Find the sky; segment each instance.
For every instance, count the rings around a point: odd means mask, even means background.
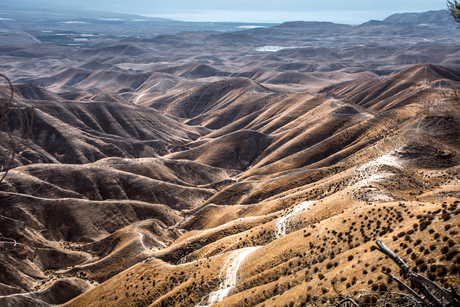
[[[168,18],[187,21],[238,22],[249,22],[278,23],[286,21],[302,20],[307,21],[330,21],[338,23],[359,24],[372,19],[381,20],[394,13],[413,12],[421,12],[431,10],[446,9],[446,0],[320,0],[121,0],[14,0],[19,3],[47,5],[56,7],[69,6],[74,8],[107,11],[143,15],[147,16]],[[0,2],[11,0],[0,0]]]

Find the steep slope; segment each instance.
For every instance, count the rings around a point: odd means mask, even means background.
[[[48,90],[43,87],[35,85],[29,84],[15,84],[13,87],[13,98],[15,102],[18,102],[26,100],[43,100],[62,101],[63,99],[58,95],[53,92]],[[11,88],[3,84],[0,88],[0,97],[10,100],[11,96]]]
[[[249,167],[258,156],[270,143],[271,139],[268,135],[248,130],[242,130],[226,135],[189,150],[171,154],[164,157],[174,159],[188,159],[208,165],[228,169],[243,170]]]
[[[223,72],[216,69],[210,66],[203,64],[199,64],[191,63],[176,67],[172,67],[165,69],[159,71],[177,76],[189,78],[204,78],[214,76],[228,76],[230,73]]]
[[[264,96],[269,90],[254,82],[248,79],[242,78],[237,78],[203,85],[167,99],[165,100],[157,100],[150,106],[165,113],[173,115],[182,118],[192,118],[202,114],[202,113],[221,109],[236,104],[243,103],[248,100]]]
[[[277,228],[274,221],[255,226],[213,246],[207,250],[225,248],[226,252],[192,262],[172,266],[155,259],[136,265],[101,285],[69,302],[66,306],[94,305],[105,292],[106,302],[110,306],[138,304],[153,306],[169,305],[182,306],[204,305],[212,301],[218,306],[264,305],[275,306],[299,302],[306,303],[316,295],[327,297],[335,295],[331,283],[341,292],[355,291],[359,293],[368,288],[374,291],[385,291],[393,287],[394,282],[384,277],[381,271],[397,271],[398,267],[373,248],[373,238],[380,237],[391,248],[407,255],[415,254],[407,262],[412,266],[418,263],[426,273],[428,268],[433,279],[441,280],[444,272],[456,272],[454,263],[458,263],[457,245],[454,241],[438,242],[439,233],[448,230],[457,232],[456,222],[458,218],[458,200],[447,201],[442,217],[432,213],[442,209],[441,204],[421,206],[414,203],[389,203],[351,208],[332,218],[319,217],[313,221],[301,217],[313,214],[314,204],[304,207],[300,214],[292,216],[286,223],[290,231],[274,240]],[[220,288],[228,290],[216,300],[211,295]],[[121,284],[128,295],[111,292]],[[430,248],[435,243],[443,244],[443,248]],[[425,223],[427,217],[431,216],[437,221]],[[423,226],[411,227],[421,220]],[[427,263],[426,254],[435,262]],[[232,272],[228,268],[233,266],[236,271]],[[279,216],[287,216],[286,211]],[[362,297],[363,304],[367,298]],[[403,239],[407,235],[410,240]],[[283,223],[281,217],[278,222]]]
[[[42,162],[56,162],[43,154],[43,150],[55,159],[62,163],[89,163],[109,156],[128,157],[136,157],[157,156],[170,152],[171,144],[180,145],[191,141],[206,133],[206,129],[184,125],[169,117],[163,115],[153,109],[130,104],[115,94],[109,95],[105,94],[93,97],[90,101],[65,101],[59,96],[46,96],[49,100],[37,100],[22,99],[21,107],[35,108],[32,128],[33,142],[27,151],[21,150],[21,155],[17,155],[18,164],[24,163],[33,156],[39,156]],[[35,86],[24,86],[19,86],[18,91],[25,93],[37,93],[37,88],[46,94],[47,92]],[[11,117],[11,129],[24,129],[25,125],[20,128],[20,123]],[[35,158],[31,160],[37,162]],[[22,155],[25,159],[21,160]],[[37,146],[41,147],[40,151]]]
[[[180,209],[189,208],[199,203],[211,195],[212,191],[204,189],[193,188],[189,185],[182,186],[177,184],[165,182],[158,180],[106,167],[85,164],[84,166],[80,166],[65,164],[52,164],[48,165],[36,165],[17,168],[14,170],[25,175],[29,175],[39,179],[52,185],[48,188],[56,187],[61,190],[73,191],[79,194],[80,198],[84,198],[97,201],[110,199],[127,200],[139,200],[144,202],[165,204],[172,207],[177,207]],[[17,184],[15,179],[22,181],[22,178],[12,178],[8,187],[4,187],[6,192],[19,193],[23,192],[19,182]],[[36,191],[27,191],[37,197],[46,197],[49,192],[43,188]]]
[[[92,280],[102,281],[147,258],[152,251],[163,248],[179,236],[182,231],[169,229],[183,218],[181,211],[195,207],[216,192],[214,185],[228,180],[228,175],[221,170],[193,162],[154,158],[142,159],[127,159],[112,158],[85,165],[51,164],[36,164],[11,170],[5,180],[0,185],[0,218],[2,222],[0,228],[0,241],[3,247],[2,260],[2,295],[28,291],[36,292],[4,300],[13,304],[24,302],[32,303],[45,288],[64,277],[75,277],[81,282]],[[58,298],[50,299],[45,302],[52,303]],[[44,274],[46,270],[54,272]]]
[[[454,69],[428,64],[420,64],[386,78],[378,80],[373,79],[357,80],[339,84],[323,89],[321,92],[331,93],[347,99],[352,102],[373,111],[378,111],[387,110],[415,102],[435,100],[439,95],[438,90],[451,88],[456,86],[460,80],[460,72]]]

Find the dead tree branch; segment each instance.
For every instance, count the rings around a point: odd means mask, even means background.
[[[414,297],[416,301],[422,304],[427,307],[431,307],[431,305],[426,302],[424,298],[423,298],[419,295],[411,288],[406,284],[396,277],[390,273],[385,273],[385,274],[404,288]]]
[[[337,307],[341,306],[345,304],[345,306],[349,305],[346,303],[349,303],[353,305],[353,306],[360,307],[358,303],[351,298],[346,298],[344,299],[337,304],[336,303],[336,307]]]
[[[441,287],[425,277],[419,274],[414,274],[404,261],[399,257],[384,244],[382,240],[378,239],[376,243],[378,250],[387,256],[401,268],[403,272],[417,289],[426,297],[424,298],[415,292],[416,291],[400,280],[391,274],[385,274],[402,286],[418,301],[427,307],[445,307],[444,303],[437,298],[427,287],[431,288],[433,290],[446,301],[450,303],[454,307],[460,307],[460,301],[457,294],[453,288],[449,290]]]

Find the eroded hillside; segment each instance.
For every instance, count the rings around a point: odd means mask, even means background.
[[[316,297],[360,296],[362,302],[376,301],[378,296],[357,294],[402,290],[383,273],[400,271],[397,266],[373,247],[379,237],[414,269],[444,286],[459,285],[460,119],[458,106],[442,96],[459,84],[460,71],[424,63],[387,77],[349,81],[310,92],[282,92],[243,77],[213,82],[156,100],[148,107],[133,104],[115,92],[92,95],[59,95],[38,85],[14,85],[15,100],[20,106],[35,107],[33,141],[18,151],[14,166],[0,186],[0,220],[1,245],[0,303],[20,306],[62,304],[69,306],[293,306],[302,306]],[[0,94],[7,98],[9,88],[3,87]]]

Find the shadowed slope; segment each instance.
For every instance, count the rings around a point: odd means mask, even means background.
[[[221,181],[228,179],[228,174],[221,169],[212,167],[199,163],[187,160],[173,160],[165,158],[147,158],[135,159],[108,158],[97,161],[94,165],[108,167],[157,180],[168,182],[185,186],[194,186],[205,185]]]
[[[172,159],[187,159],[208,165],[228,169],[245,170],[270,143],[271,139],[268,135],[248,130],[242,130],[221,137],[190,150],[171,154],[164,157]]]
[[[35,100],[43,100],[60,101],[64,101],[61,97],[53,92],[48,90],[43,87],[37,85],[29,84],[17,84],[13,85],[14,97],[14,101]],[[4,85],[0,85],[0,96],[4,99],[9,99],[11,96],[11,91],[10,87]]]
[[[25,294],[13,295],[15,296],[0,297],[0,303],[6,306],[22,306],[26,307],[31,306],[41,306],[46,307],[64,303],[77,296],[87,291],[92,288],[91,284],[89,282],[76,278],[60,279],[47,288],[42,290]]]
[[[265,95],[259,98],[257,96],[253,97],[237,96],[230,96],[228,100],[233,101],[228,107],[220,109],[212,110],[190,119],[186,120],[184,123],[191,125],[199,125],[211,129],[219,129],[216,133],[211,133],[213,137],[242,129],[250,121],[266,108],[271,105],[276,104],[290,96],[289,94],[274,93]],[[224,129],[221,128],[227,127]]]
[[[17,168],[14,171],[28,174],[51,184],[50,188],[73,191],[85,198],[98,201],[110,199],[127,200],[137,200],[150,203],[159,203],[180,209],[193,207],[208,197],[212,194],[212,190],[197,188],[189,184],[181,185],[185,182],[171,183],[165,182],[140,175],[119,170],[99,164],[72,165],[64,164],[51,164],[49,165],[37,164],[36,165]],[[24,176],[16,176],[5,182],[4,190],[10,192],[21,192],[21,190],[16,188],[15,180],[21,181],[25,179]],[[40,197],[47,197],[49,192],[46,188],[47,186],[42,187],[38,185],[36,190],[32,193]],[[149,162],[143,162],[148,168]]]
[[[187,91],[164,100],[157,100],[150,106],[167,114],[183,118],[192,118],[207,112],[220,109],[243,102],[246,100],[262,96],[270,91],[266,88],[248,79],[242,78],[237,78],[204,85]]]
[[[0,199],[1,241],[4,252],[2,258],[4,277],[0,281],[7,285],[9,293],[37,290],[54,281],[54,276],[65,277],[78,277],[88,280],[104,280],[148,257],[153,249],[164,248],[182,232],[170,228],[182,219],[182,213],[169,207],[181,210],[192,208],[211,196],[215,190],[196,187],[199,185],[211,185],[227,179],[228,175],[221,170],[189,161],[177,161],[154,158],[137,160],[112,158],[86,165],[40,164],[12,169],[1,185]],[[36,296],[27,296],[8,299],[8,303],[33,302]],[[46,270],[55,270],[49,278],[42,272]],[[84,242],[96,242],[86,246]]]
[[[191,63],[176,67],[172,67],[165,69],[159,71],[177,76],[188,78],[205,78],[215,76],[219,76],[224,77],[230,75],[230,74],[226,72],[220,71],[210,66],[203,64],[199,64]]]
[[[67,268],[61,271],[62,276],[76,276],[83,275],[87,278],[102,282],[112,277],[128,268],[153,256],[156,251],[163,249],[179,237],[183,233],[179,230],[173,229],[155,218],[143,221],[135,222],[114,232],[101,240],[82,246],[81,250],[98,256],[94,261],[88,262],[72,268]],[[112,268],[107,271],[107,267]]]
[[[60,240],[79,242],[90,242],[101,239],[113,232],[134,222],[151,218],[156,218],[171,226],[181,219],[178,212],[160,204],[151,204],[139,201],[119,200],[96,201],[79,199],[47,199],[6,192],[1,192],[0,197],[5,204],[4,209],[4,216],[9,219],[23,221],[33,234],[21,235],[12,230],[5,233],[21,242],[34,242],[36,234],[49,241]]]
[[[206,129],[184,125],[149,108],[127,104],[123,99],[113,99],[109,102],[94,101],[86,102],[64,101],[58,95],[59,99],[45,100],[23,100],[22,105],[36,108],[33,127],[34,143],[63,163],[86,163],[110,156],[129,157],[137,157],[162,155],[169,152],[168,146],[172,143],[182,144],[197,138],[202,134],[206,134]],[[12,118],[11,126],[13,130],[17,129],[18,123]],[[123,102],[118,104],[118,100]]]

